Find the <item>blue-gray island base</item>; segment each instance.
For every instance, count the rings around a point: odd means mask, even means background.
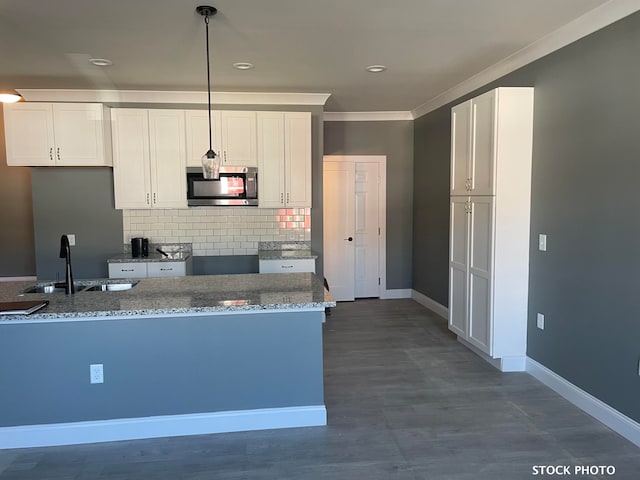
[[[327,425],[323,394],[322,331],[325,307],[336,305],[324,289],[320,280],[311,274],[276,274],[266,275],[203,276],[174,279],[143,279],[131,291],[83,292],[70,296],[62,294],[33,294],[18,296],[28,282],[9,282],[0,285],[0,301],[47,298],[51,304],[38,315],[5,317],[0,323],[0,448],[12,448],[278,428]],[[90,384],[90,365],[103,365],[104,383]]]

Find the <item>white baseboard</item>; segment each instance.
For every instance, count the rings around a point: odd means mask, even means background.
[[[411,298],[422,305],[431,310],[445,319],[448,319],[448,308],[439,303],[423,294],[415,290],[411,290],[410,298]]]
[[[387,290],[385,289],[380,291],[380,299],[400,299],[411,298],[411,289],[395,289]]]
[[[616,410],[612,407],[576,386],[554,372],[532,359],[527,357],[527,372],[578,407],[636,445],[640,447],[640,424]]]
[[[177,436],[298,427],[322,426],[327,424],[326,409],[324,405],[262,409],[148,417],[126,419],[8,427],[0,427],[0,449],[35,447],[78,444]]]
[[[526,370],[526,364],[527,356],[509,356],[498,358],[493,358],[482,351],[479,348],[458,336],[457,338],[458,342],[462,344],[467,348],[474,352],[474,353],[497,369],[503,372],[522,372]]]

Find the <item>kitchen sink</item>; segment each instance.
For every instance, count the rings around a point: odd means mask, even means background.
[[[25,294],[36,293],[65,293],[65,287],[56,285],[57,284],[47,284],[35,285],[26,289],[21,292]],[[86,287],[83,285],[79,285],[75,284],[75,292],[77,293],[84,290]]]
[[[134,287],[139,281],[134,282],[102,283],[97,285],[89,286],[84,289],[84,291],[121,291],[128,290]]]
[[[138,284],[139,280],[122,282],[123,281],[106,280],[108,281],[96,281],[74,282],[75,289],[75,293],[83,292],[100,291],[104,292],[109,291],[122,291],[131,289]],[[23,290],[21,293],[25,294],[40,293],[65,293],[64,285],[52,283],[34,285]]]

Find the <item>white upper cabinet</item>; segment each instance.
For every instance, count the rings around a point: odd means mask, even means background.
[[[264,208],[295,207],[311,207],[311,112],[257,112],[259,196],[259,206]]]
[[[496,109],[497,97],[495,91],[491,91],[457,106],[452,109],[452,137],[451,148],[452,154],[450,195],[494,195],[495,141]]]
[[[4,104],[5,130],[7,157],[7,164],[11,166],[111,166],[111,155],[109,137],[109,109],[100,104],[66,103],[26,103]]]
[[[185,174],[186,156],[184,111],[180,110],[112,109],[115,205],[119,209],[168,208],[186,208],[186,185]]]
[[[211,111],[212,127],[212,148],[220,158],[221,166],[257,166],[256,140],[256,111]],[[201,167],[201,158],[209,148],[209,135],[208,110],[187,110],[185,113],[186,117],[187,166]]]

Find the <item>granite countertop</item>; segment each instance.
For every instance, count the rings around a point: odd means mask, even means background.
[[[255,311],[304,309],[319,310],[336,305],[335,301],[325,289],[320,279],[311,273],[219,275],[140,279],[138,284],[130,290],[98,292],[84,291],[71,295],[60,293],[20,294],[25,289],[34,285],[34,281],[0,282],[0,301],[49,300],[48,306],[30,315],[0,315],[0,324],[5,323],[87,320],[94,318],[117,317],[177,316],[198,314],[236,312],[250,313]]]
[[[258,250],[258,256],[259,260],[266,260],[299,259],[315,259],[319,256],[309,249],[307,250]]]
[[[274,241],[272,242],[259,242],[258,253],[259,260],[275,260],[298,259],[315,259],[319,256],[311,250],[309,241]]]
[[[124,245],[124,253],[115,255],[107,260],[108,263],[113,263],[166,262],[179,262],[188,260],[192,255],[192,244],[188,243],[149,243],[149,256],[141,257],[133,257],[131,254],[131,247],[128,243]],[[167,256],[163,255],[155,250],[158,248],[167,254]]]
[[[117,263],[160,262],[179,262],[188,260],[191,256],[191,252],[178,252],[168,253],[169,256],[166,257],[159,253],[154,251],[155,252],[149,252],[149,255],[145,257],[134,257],[129,253],[123,253],[112,257],[107,260],[108,263]]]

